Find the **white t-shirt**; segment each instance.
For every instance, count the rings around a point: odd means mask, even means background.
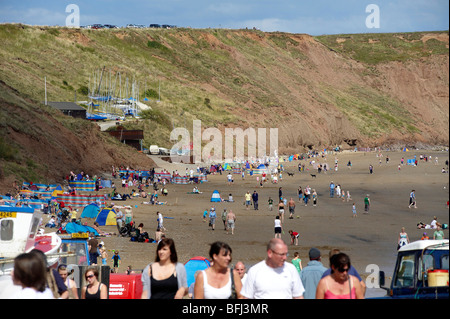
[[[274,221],[275,227],[281,227],[281,220],[279,219],[275,219]]]
[[[437,227],[436,222],[437,224],[437,221],[433,219],[433,220],[430,224],[430,225],[432,229],[436,229]]]
[[[44,292],[40,292],[32,288],[30,288],[26,287],[11,296],[11,299],[54,299],[54,298],[53,294],[49,288],[45,289]]]
[[[160,213],[156,216],[158,216],[158,223],[161,228],[163,225],[163,217],[161,213]]]
[[[247,274],[247,278],[240,293],[245,297],[252,299],[290,299],[302,296],[305,290],[297,270],[293,264],[285,262],[282,267],[274,268],[267,265],[265,260],[264,260],[251,267]]]

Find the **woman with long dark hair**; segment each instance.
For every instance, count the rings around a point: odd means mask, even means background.
[[[158,244],[156,254],[155,261],[146,266],[142,274],[143,291],[141,297],[143,299],[182,299],[188,292],[186,271],[183,264],[178,262],[178,260],[174,241],[170,238],[163,238]]]

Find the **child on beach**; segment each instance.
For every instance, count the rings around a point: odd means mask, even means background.
[[[294,244],[297,246],[298,244],[299,233],[297,232],[292,231],[294,230],[289,230],[289,233],[291,237],[291,245]]]
[[[120,259],[119,251],[117,250],[115,251],[114,252],[114,256],[113,254],[112,260],[114,271],[114,273],[118,273],[120,271],[118,271],[120,263],[121,257]]]
[[[271,212],[273,209],[273,200],[270,196],[268,201],[269,209]]]
[[[101,250],[100,248],[100,253],[102,260],[102,265],[107,265],[107,259],[108,255],[106,250],[104,246],[102,244]]]
[[[352,214],[353,219],[355,217],[357,217],[356,207],[355,203],[353,203],[352,210],[353,216]]]

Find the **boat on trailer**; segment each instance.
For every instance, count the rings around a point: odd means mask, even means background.
[[[0,276],[10,274],[14,266],[14,258],[20,254],[29,252],[34,249],[40,250],[47,255],[48,267],[57,263],[59,258],[57,254],[62,242],[61,238],[54,232],[45,234],[39,234],[38,231],[42,216],[42,211],[29,207],[22,207],[0,206]]]

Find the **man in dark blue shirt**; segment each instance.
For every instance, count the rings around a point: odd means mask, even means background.
[[[256,189],[252,195],[252,198],[253,202],[254,210],[258,210],[258,192],[257,194]]]

